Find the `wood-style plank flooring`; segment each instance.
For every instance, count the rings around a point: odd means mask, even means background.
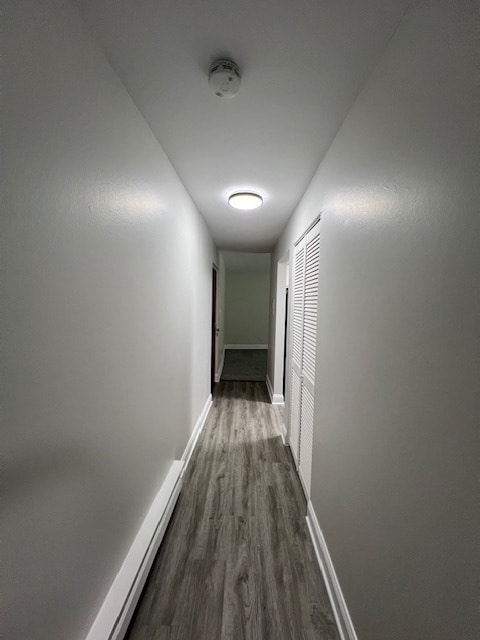
[[[186,473],[180,497],[126,638],[134,640],[339,640],[330,605],[305,523],[306,503],[290,453],[281,440],[282,409],[269,403],[265,384],[257,382],[221,382],[217,387],[212,408]]]

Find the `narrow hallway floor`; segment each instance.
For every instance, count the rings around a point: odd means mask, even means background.
[[[186,473],[182,490],[172,518],[149,577],[127,636],[129,640],[338,640],[339,636],[305,521],[306,503],[289,449],[282,444],[280,433],[284,410],[270,404],[264,382],[222,382],[217,385],[213,406]]]

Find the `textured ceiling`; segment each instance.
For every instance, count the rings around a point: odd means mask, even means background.
[[[218,246],[239,251],[270,251],[301,197],[367,77],[406,10],[409,0],[241,0],[76,0],[80,13],[162,146],[204,218]],[[217,98],[208,87],[207,76],[209,63],[219,56],[230,56],[241,66],[242,86],[237,97],[231,100]],[[233,190],[250,188],[264,195],[264,206],[255,212],[238,212],[229,207],[225,199]]]

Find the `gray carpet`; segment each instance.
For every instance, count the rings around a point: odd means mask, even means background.
[[[225,360],[221,380],[228,381],[265,381],[267,369],[267,349],[253,349],[249,350],[245,349],[227,349],[225,352]]]

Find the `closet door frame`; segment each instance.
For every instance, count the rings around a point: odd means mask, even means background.
[[[318,223],[307,233],[305,240],[305,274],[303,300],[304,306],[302,352],[302,371],[301,380],[302,386],[301,403],[299,473],[306,495],[310,497],[313,444],[315,385],[317,340],[318,308],[319,249],[320,245],[320,227]]]
[[[291,449],[297,468],[299,464],[300,444],[301,398],[301,383],[303,348],[303,307],[305,260],[305,248],[303,244],[295,247],[293,263],[293,276],[291,336],[290,415],[290,427],[289,440]]]
[[[320,222],[319,215],[297,241],[294,246],[292,289],[291,356],[290,378],[289,439],[292,452],[305,494],[309,498],[311,483],[311,472],[313,445],[313,433],[317,320],[318,310],[318,286]]]

